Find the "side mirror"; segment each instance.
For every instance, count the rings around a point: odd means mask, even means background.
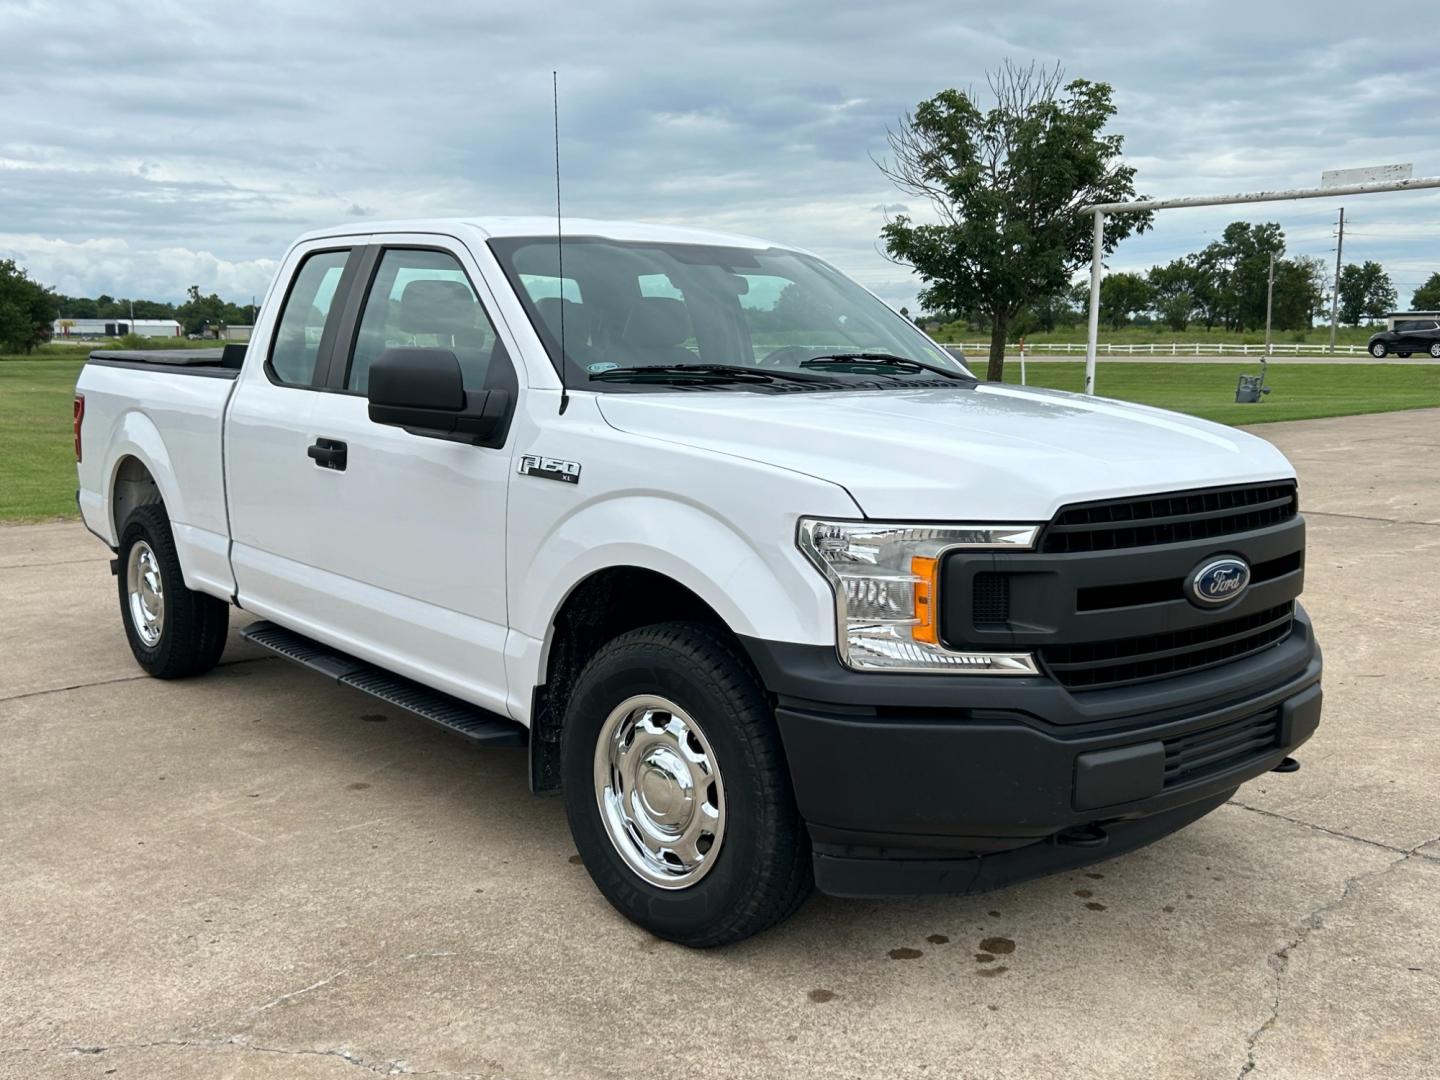
[[[458,360],[450,350],[438,348],[395,347],[384,350],[369,367],[369,418],[375,423],[398,426],[416,435],[484,445],[503,433],[510,403],[508,392],[499,388],[467,393]]]

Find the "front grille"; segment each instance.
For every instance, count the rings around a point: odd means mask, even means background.
[[[1280,733],[1280,714],[1278,706],[1264,712],[1204,730],[1164,740],[1165,756],[1163,787],[1167,789],[1225,771],[1278,746]]]
[[[1182,599],[1184,595],[1184,577],[1174,577],[1162,580],[1118,583],[1110,585],[1079,588],[1076,593],[1076,610],[1084,612],[1106,610]],[[1303,552],[1294,551],[1285,555],[1252,565],[1250,583],[1252,587],[1299,571],[1303,564]]]
[[[1088,690],[1167,677],[1243,658],[1282,641],[1290,634],[1293,620],[1293,601],[1237,618],[1169,632],[1130,638],[1041,647],[1040,653],[1043,663],[1057,681],[1068,687]]]
[[[1112,550],[1206,539],[1265,528],[1294,518],[1298,511],[1297,489],[1293,481],[1185,491],[1153,496],[1078,504],[1062,508],[1045,530],[1039,550],[1050,554]]]

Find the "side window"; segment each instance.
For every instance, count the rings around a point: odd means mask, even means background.
[[[346,383],[347,390],[366,393],[370,366],[385,349],[398,346],[435,347],[452,351],[460,364],[466,390],[484,389],[492,360],[508,363],[493,327],[457,259],[445,252],[410,249],[388,249],[379,261],[357,332]]]
[[[309,386],[312,382],[324,328],[349,254],[349,249],[314,253],[306,258],[299,268],[277,325],[270,355],[270,369],[276,379],[287,385]]]

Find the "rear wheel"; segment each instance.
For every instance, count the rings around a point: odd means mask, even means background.
[[[1440,359],[1440,341],[1431,345],[1428,351],[1432,358]]]
[[[1376,358],[1384,358],[1388,352],[1388,348],[1385,342],[1378,341],[1371,344],[1369,350],[1372,356]]]
[[[719,945],[746,938],[789,916],[802,903],[812,886],[808,842],[795,803],[772,711],[762,689],[734,646],[713,628],[697,623],[668,623],[628,632],[603,647],[581,673],[570,696],[563,731],[563,771],[567,816],[579,853],[597,887],[622,914],[658,936],[697,948]]]
[[[118,582],[121,611],[127,638],[138,664],[151,675],[162,678],[175,678],[203,673],[216,665],[224,648],[230,606],[219,599],[186,588],[167,515],[159,504],[151,504],[134,509],[122,528],[118,553]]]

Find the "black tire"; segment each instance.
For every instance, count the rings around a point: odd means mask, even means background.
[[[224,650],[228,625],[229,605],[220,599],[188,589],[185,585],[168,518],[160,504],[137,507],[122,526],[118,551],[118,588],[122,619],[131,649],[139,666],[154,677],[169,679],[201,674],[214,667]],[[149,546],[158,569],[163,597],[163,620],[158,630],[158,641],[146,642],[136,621],[129,594],[128,569],[132,552],[140,542]]]
[[[1376,358],[1383,358],[1388,354],[1389,350],[1387,344],[1382,341],[1373,342],[1369,347],[1369,351],[1372,356]]]
[[[1431,345],[1428,350],[1429,354],[1432,358],[1440,359],[1440,342]]]
[[[596,885],[618,912],[659,937],[692,947],[711,947],[739,941],[780,922],[797,910],[813,887],[808,837],[797,809],[775,719],[765,693],[735,645],[723,633],[703,624],[676,622],[646,627],[621,635],[604,646],[584,668],[569,697],[562,737],[562,768],[567,817],[579,854]],[[724,834],[711,866],[695,883],[669,890],[650,883],[626,862],[602,821],[597,794],[595,747],[610,714],[629,697],[658,694],[688,712],[703,730],[723,782]]]

